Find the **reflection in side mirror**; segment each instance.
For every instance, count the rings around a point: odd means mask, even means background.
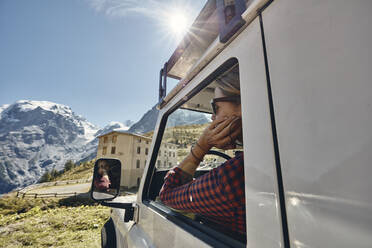
[[[111,200],[115,198],[119,193],[120,186],[121,168],[121,164],[120,160],[114,159],[100,159],[96,161],[94,168],[93,180],[92,184],[91,195],[92,199],[99,201],[106,200]]]

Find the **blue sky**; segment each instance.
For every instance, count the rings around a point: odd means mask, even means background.
[[[207,1],[187,0],[177,1],[133,0],[0,0],[0,105],[13,103],[18,100],[46,100],[68,105],[77,113],[85,117],[91,122],[102,127],[112,121],[124,121],[128,119],[136,121],[157,102],[159,69],[172,54],[178,43],[177,38],[169,29],[169,8],[182,9],[192,22]]]

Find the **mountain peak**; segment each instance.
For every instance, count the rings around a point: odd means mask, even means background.
[[[115,121],[111,121],[110,123],[103,128],[99,130],[95,133],[96,138],[97,137],[110,132],[113,131],[126,131],[130,128],[124,124],[120,122]]]
[[[3,104],[5,105],[1,105],[0,108],[0,118],[1,120],[1,116],[2,112],[10,106],[10,104]]]
[[[47,101],[42,101],[20,100],[10,105],[7,104],[0,106],[0,193],[7,192],[15,188],[27,185],[36,182],[43,173],[48,170],[55,169],[60,170],[68,160],[80,161],[96,157],[98,141],[97,137],[103,134],[113,131],[125,131],[130,132],[145,133],[154,129],[157,119],[158,111],[155,106],[144,115],[139,122],[132,125],[133,122],[128,120],[124,123],[113,121],[108,125],[101,129],[90,123],[83,117],[74,113],[71,108],[65,105]],[[184,110],[178,110],[170,116],[168,121],[171,126],[175,126],[189,124],[201,124],[209,121],[205,114],[197,113],[189,113]]]
[[[110,128],[111,128],[115,131],[125,131],[129,129],[129,127],[124,124],[120,122],[115,121],[111,121],[105,128],[109,127]]]
[[[49,111],[51,111],[58,114],[72,114],[72,112],[71,108],[65,105],[52,102],[48,101],[44,101],[26,100],[19,100],[10,106],[10,107],[15,106],[17,106],[20,110],[25,112],[28,111],[33,110],[39,107],[44,110]]]
[[[48,101],[39,101],[21,100],[9,105],[4,105],[0,107],[0,193],[5,192],[17,187],[26,185],[35,182],[45,170],[50,170],[54,168],[58,170],[63,168],[65,162],[69,160],[77,161],[88,156],[96,151],[97,142],[95,134],[100,129],[81,116],[74,113],[69,106]]]

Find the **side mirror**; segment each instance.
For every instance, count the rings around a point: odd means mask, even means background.
[[[91,197],[93,200],[100,201],[111,200],[115,198],[119,195],[120,189],[121,168],[121,164],[120,160],[114,159],[98,159],[95,164],[91,189]]]

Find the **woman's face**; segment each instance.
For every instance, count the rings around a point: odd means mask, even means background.
[[[224,117],[229,117],[233,115],[239,117],[241,117],[241,107],[240,103],[239,105],[233,102],[217,102],[215,103],[216,107],[216,114],[214,115],[212,115],[212,120],[221,119],[226,118]],[[223,93],[220,88],[217,87],[215,90],[215,94],[214,98],[226,97]]]

